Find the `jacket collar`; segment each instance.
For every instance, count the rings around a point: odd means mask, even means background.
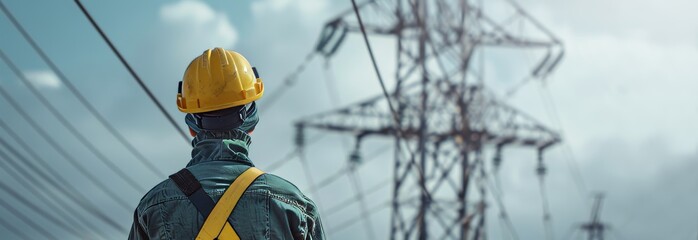
[[[251,142],[250,136],[246,133],[238,129],[228,131],[200,131],[192,141],[193,148],[191,154],[192,158],[187,165],[187,167],[195,165],[203,162],[214,161],[231,161],[250,166],[254,166],[248,156],[248,148]]]

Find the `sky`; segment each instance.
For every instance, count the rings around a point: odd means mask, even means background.
[[[563,41],[566,55],[557,70],[544,82],[531,82],[503,100],[561,133],[565,141],[544,155],[548,170],[546,181],[555,239],[573,239],[582,235],[572,230],[589,218],[593,193],[602,192],[606,195],[600,218],[611,226],[610,239],[694,239],[698,238],[698,144],[698,99],[695,93],[698,88],[698,18],[694,13],[698,2],[687,0],[602,1],[598,0],[518,0],[522,6]],[[344,106],[381,93],[363,42],[357,33],[349,36],[333,59],[313,58],[291,87],[280,84],[311,52],[325,21],[351,7],[350,1],[292,0],[214,1],[190,0],[164,1],[127,1],[109,2],[84,1],[86,7],[158,99],[184,130],[184,116],[175,106],[176,86],[189,62],[207,48],[222,47],[240,52],[259,70],[269,95],[285,91],[278,102],[262,111],[261,121],[253,135],[251,158],[262,170],[294,150],[294,122],[302,117]],[[188,163],[190,148],[138,86],[72,1],[47,1],[36,2],[4,0],[9,9],[68,78],[115,128],[164,173],[173,173]],[[130,187],[86,149],[30,92],[4,63],[0,65],[0,84],[53,138],[91,172],[101,178],[134,208],[147,189],[165,179],[148,171],[85,109],[4,17],[0,17],[0,49],[13,60],[32,83],[92,143],[140,186]],[[536,155],[531,149],[507,149],[500,173],[503,202],[520,239],[544,239],[539,187],[535,173]],[[0,99],[1,120],[13,129],[52,168],[67,178],[63,183],[79,189],[127,228],[132,220],[132,211],[127,211],[76,170],[4,100]],[[346,165],[353,138],[311,130],[308,139],[319,139],[304,148],[315,182],[324,179]],[[524,76],[519,74],[531,57],[513,50],[485,49],[484,53],[487,84],[501,95]],[[347,176],[312,194],[298,158],[271,172],[288,179],[304,190],[325,210],[353,196]],[[392,155],[379,150],[392,147],[391,139],[371,139],[361,149],[368,161],[358,169],[361,185],[368,189],[391,176]],[[341,211],[322,214],[329,239],[368,239],[366,224],[340,225],[358,215],[359,205],[354,203]],[[0,197],[8,206],[33,218],[61,239],[72,239],[70,233],[56,227],[44,216],[3,190]],[[393,38],[371,37],[382,73],[388,77],[395,70]],[[4,159],[0,179],[38,207],[45,205],[27,190],[27,181],[9,174],[10,159]],[[500,228],[499,210],[491,197],[486,221],[489,239],[508,239],[506,230]],[[380,209],[369,219],[378,239],[388,237],[389,209]],[[10,210],[0,207],[0,219],[17,229],[30,231],[31,227],[14,218]],[[370,209],[390,199],[389,185],[366,198]],[[97,229],[113,239],[124,239],[128,233],[98,224]],[[17,141],[1,128],[2,138],[24,153]],[[0,235],[13,239],[21,238],[0,225]],[[584,188],[578,188],[573,175],[578,167]],[[484,10],[497,14],[499,5],[494,4]],[[47,206],[50,215],[65,216]],[[388,87],[394,86],[394,79],[388,78]]]

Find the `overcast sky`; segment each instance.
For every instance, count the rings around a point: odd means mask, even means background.
[[[519,0],[523,7],[563,41],[566,52],[564,60],[546,84],[531,82],[505,101],[564,134],[564,142],[545,154],[549,172],[546,181],[556,239],[568,239],[569,231],[588,219],[592,192],[606,193],[601,218],[613,228],[610,239],[696,239],[698,235],[698,125],[698,22],[696,1],[625,0],[613,1],[591,0]],[[84,4],[158,98],[184,129],[183,115],[175,107],[176,86],[187,64],[205,49],[218,46],[242,52],[260,71],[269,95],[279,91],[283,78],[294,70],[312,49],[325,21],[351,6],[349,1],[302,0],[207,1],[191,0],[165,1],[126,1],[107,3],[88,1]],[[118,130],[165,173],[173,173],[188,163],[190,147],[167,122],[95,32],[72,1],[7,1],[3,1],[63,72]],[[251,158],[262,170],[294,149],[294,121],[301,117],[325,111],[381,93],[360,36],[350,35],[335,57],[328,61],[332,70],[325,70],[327,62],[319,57],[310,62],[298,80],[273,107],[265,110],[253,138]],[[149,172],[88,113],[3,16],[0,20],[0,49],[10,56],[30,80],[84,135],[146,190],[164,179]],[[500,175],[504,204],[521,239],[543,239],[541,203],[535,169],[535,151],[524,149],[507,149]],[[32,96],[4,63],[0,67],[0,84],[65,148],[135,207],[144,191],[131,188],[100,162]],[[77,186],[126,227],[131,224],[132,212],[123,209],[62,159],[2,98],[0,118],[18,132],[52,168],[62,172],[72,186]],[[312,131],[307,136],[323,138],[305,149],[315,181],[326,178],[346,164],[352,138]],[[487,83],[500,93],[524,76],[509,77],[528,61],[525,55],[513,53],[508,60],[486,59]],[[335,239],[365,239],[365,224],[357,224],[337,230],[341,223],[358,215],[358,204],[353,204],[342,211],[323,216],[328,237]],[[390,151],[361,166],[359,173],[366,189],[390,177],[392,157]],[[353,195],[347,176],[312,196],[325,210]],[[393,76],[395,49],[390,38],[372,38],[384,76]],[[64,239],[72,235],[54,226],[6,192],[0,190],[0,198]],[[305,190],[309,185],[296,158],[275,172]],[[489,239],[509,239],[501,228],[496,204],[490,199],[487,224]],[[39,206],[45,206],[26,190],[27,182],[13,177],[3,168],[0,179]],[[370,218],[379,239],[388,237],[389,209],[382,209]],[[0,206],[0,218],[16,228],[31,231],[29,227]],[[390,140],[373,140],[364,145],[365,156],[391,146]],[[368,196],[368,207],[380,206],[390,196],[388,185],[382,191]],[[573,164],[578,166],[586,189],[581,194],[573,179]],[[97,228],[115,239],[123,239],[128,234],[101,225]],[[13,239],[19,238],[0,225],[0,237]],[[327,85],[340,89],[333,104]],[[485,49],[485,58],[506,53]],[[2,130],[2,138],[20,147]],[[498,12],[496,4],[485,11]]]

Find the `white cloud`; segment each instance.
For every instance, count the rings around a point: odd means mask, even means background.
[[[573,26],[576,33],[595,34],[625,35],[629,34],[643,35],[650,40],[664,44],[695,44],[697,31],[694,11],[698,6],[698,1],[690,0],[644,0],[640,1],[628,0],[607,1],[601,0],[577,0],[561,1],[539,0],[519,0],[532,15],[542,20],[541,16],[550,17],[548,22]]]
[[[698,61],[698,48],[687,44],[668,44],[630,34],[620,35],[586,35],[574,33],[564,33],[568,48],[568,60],[561,68],[557,78],[558,83],[552,83],[555,94],[569,108],[561,109],[561,114],[566,114],[566,122],[571,122],[580,136],[592,129],[596,130],[596,137],[624,136],[626,142],[637,143],[660,136],[666,136],[671,143],[673,150],[683,154],[694,151],[696,142],[694,136],[683,129],[698,120],[698,112],[689,110],[695,109],[695,94],[690,90],[698,88],[698,84],[692,80],[698,76],[692,63]],[[579,92],[585,93],[583,102],[579,100]],[[593,122],[597,122],[594,127],[589,125]]]
[[[265,11],[269,11],[278,12],[283,10],[287,8],[291,2],[291,0],[257,0],[252,3],[252,8],[254,13],[259,14],[263,13]]]
[[[327,1],[321,0],[305,0],[301,1],[281,0],[255,0],[251,5],[253,14],[257,17],[266,17],[269,13],[292,12],[299,12],[302,17],[309,20],[317,20],[317,16],[315,15],[326,9],[327,5]]]
[[[160,10],[160,19],[167,26],[173,28],[183,37],[177,40],[194,43],[191,45],[205,44],[207,49],[212,46],[219,46],[227,48],[232,48],[238,40],[237,32],[234,26],[230,22],[227,16],[224,12],[219,12],[215,11],[203,1],[187,0],[180,1],[162,6]]]
[[[27,71],[25,74],[27,77],[35,86],[45,88],[56,89],[61,86],[61,82],[59,78],[51,71],[47,70],[34,70],[30,71]]]

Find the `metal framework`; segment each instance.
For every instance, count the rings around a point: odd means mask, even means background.
[[[600,221],[600,214],[604,195],[600,193],[595,196],[595,199],[591,213],[590,221],[581,225],[581,229],[587,233],[587,240],[601,240],[605,239],[605,234],[606,230],[610,227],[607,224]]]
[[[485,224],[485,187],[483,181],[472,181],[485,176],[482,151],[487,146],[495,148],[495,167],[501,160],[501,149],[510,146],[520,146],[538,149],[540,155],[544,149],[561,141],[559,134],[545,127],[534,119],[499,100],[486,87],[481,73],[471,67],[474,53],[482,47],[530,48],[541,49],[548,53],[531,69],[530,79],[542,79],[556,67],[563,55],[562,43],[514,2],[504,1],[510,13],[505,17],[491,17],[483,12],[481,3],[464,0],[433,0],[429,1],[407,0],[379,0],[362,3],[359,8],[369,34],[395,37],[397,45],[397,69],[394,76],[396,82],[394,90],[390,94],[390,100],[396,107],[397,125],[388,109],[388,99],[382,96],[372,98],[354,105],[301,119],[296,124],[300,132],[307,128],[355,135],[357,151],[363,138],[374,136],[395,138],[395,145],[390,239],[486,239]],[[352,11],[347,11],[327,23],[322,33],[316,51],[326,57],[332,57],[348,33],[360,31]],[[518,28],[523,24],[536,31],[532,35],[515,34],[511,26],[514,22]],[[469,186],[474,184],[478,187],[480,199],[478,203],[469,203]],[[541,157],[539,172],[544,173]]]

